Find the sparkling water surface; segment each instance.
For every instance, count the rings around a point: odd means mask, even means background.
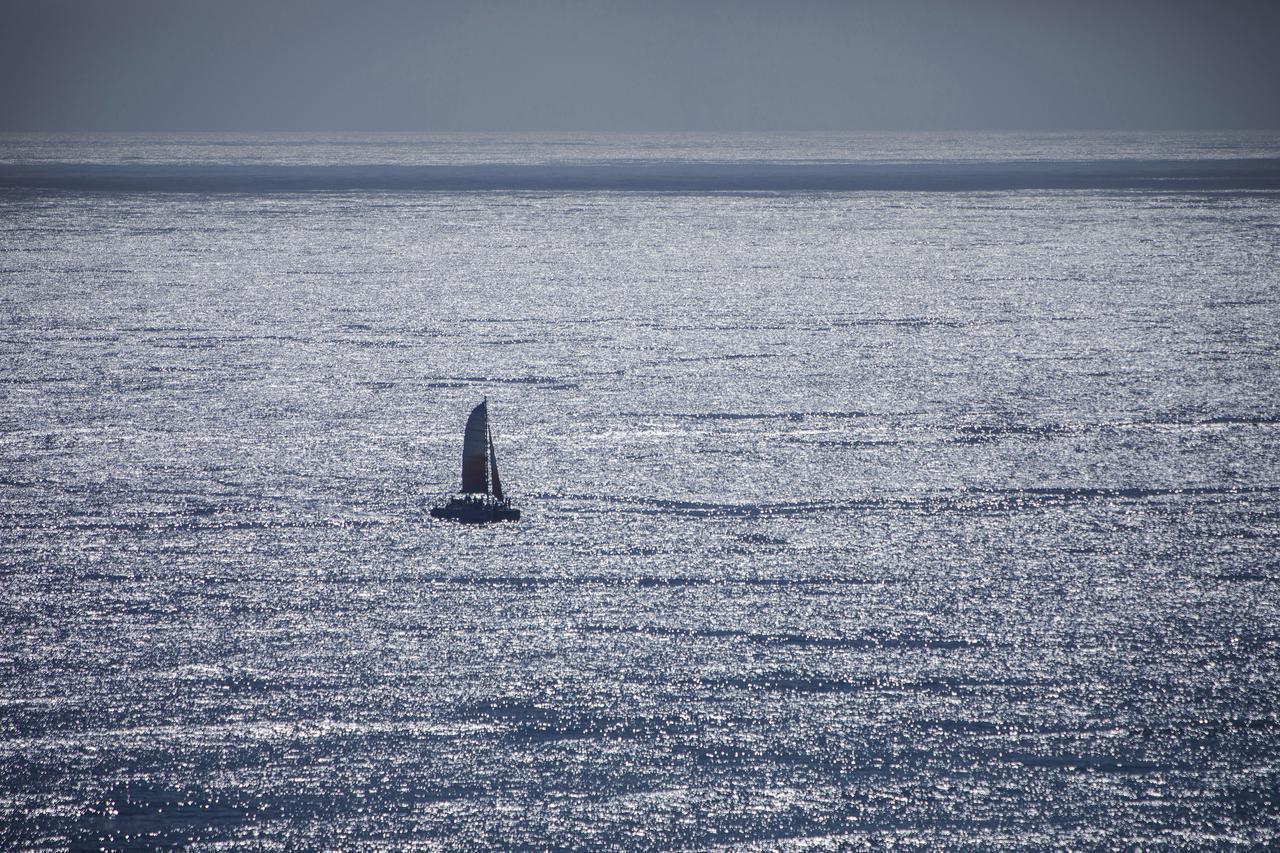
[[[1268,192],[730,193],[515,192],[85,193],[0,191],[0,842],[6,847],[387,848],[1251,847],[1280,840],[1280,195]],[[521,524],[474,528],[430,520],[424,510],[456,485],[465,414],[487,394],[504,482],[523,506]],[[100,140],[24,140],[6,142],[65,162],[118,159]],[[255,137],[222,157],[289,163],[296,143]],[[676,140],[707,159],[770,159],[761,142],[717,152]],[[502,138],[465,156],[503,162],[519,142]],[[806,137],[789,142],[793,160],[831,143]],[[1054,143],[1093,157],[1105,137]],[[644,147],[612,140],[589,157]],[[923,140],[896,159],[935,156]]]

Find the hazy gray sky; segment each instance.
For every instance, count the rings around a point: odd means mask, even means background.
[[[1127,2],[1123,0],[822,2],[556,0],[443,2],[388,0],[0,0],[0,130],[687,130],[1280,128],[1280,2]]]

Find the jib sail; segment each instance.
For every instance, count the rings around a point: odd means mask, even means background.
[[[496,461],[496,452],[494,451],[491,430],[488,435],[488,443],[490,474],[490,482],[492,494],[499,500],[504,500],[504,496],[499,477],[498,469]]]

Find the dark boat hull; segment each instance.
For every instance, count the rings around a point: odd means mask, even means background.
[[[504,503],[459,501],[455,499],[444,505],[435,507],[430,510],[430,515],[434,518],[474,524],[512,521],[519,521],[521,511]]]

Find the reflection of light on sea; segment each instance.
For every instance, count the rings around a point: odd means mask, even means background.
[[[1270,801],[1280,742],[1274,718],[1277,476],[1274,258],[1280,233],[1273,195],[1170,192],[811,193],[377,192],[246,194],[45,193],[0,191],[15,227],[6,232],[0,511],[4,518],[0,698],[6,783],[0,813],[12,846],[215,846],[405,846],[778,847],[790,843],[945,846],[1148,844],[1270,840],[1255,804]],[[494,408],[503,483],[527,513],[519,524],[483,527],[423,523],[430,499],[458,487],[461,419],[484,394]],[[1103,142],[1051,138],[1053,159],[1093,159]],[[250,162],[292,157],[260,139],[225,156]],[[1013,159],[1031,143],[1012,135],[984,143],[990,159]],[[489,147],[457,145],[458,162],[502,162]],[[413,159],[409,140],[376,150],[392,164]],[[904,159],[929,159],[939,142],[924,138]],[[163,163],[169,149],[154,141],[138,154]],[[62,160],[114,157],[78,148]]]

